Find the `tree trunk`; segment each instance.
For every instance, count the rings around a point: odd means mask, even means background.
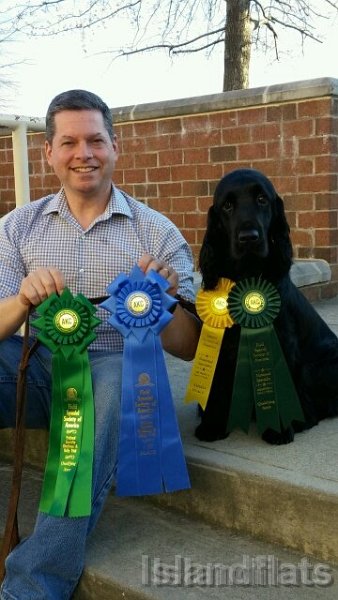
[[[249,71],[251,51],[251,36],[250,13],[250,0],[227,0],[225,34],[224,63],[223,91],[248,88],[249,84]]]

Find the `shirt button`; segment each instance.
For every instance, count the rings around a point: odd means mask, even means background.
[[[85,271],[84,267],[83,269],[82,267],[80,270],[79,268],[79,273],[84,273]]]

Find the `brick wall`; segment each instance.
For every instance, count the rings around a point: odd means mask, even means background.
[[[332,283],[324,288],[326,296],[338,294],[338,219],[338,81],[329,79],[316,80],[220,94],[204,97],[112,109],[121,153],[114,177],[114,182],[145,203],[169,216],[180,229],[192,248],[196,259],[204,233],[207,213],[216,183],[225,172],[238,167],[255,167],[270,177],[284,200],[293,240],[295,256],[299,258],[324,258],[330,263],[332,271]],[[31,134],[28,141],[29,150],[31,198],[35,199],[58,188],[58,182],[44,161],[43,134]],[[5,136],[0,139],[0,210],[3,215],[15,205],[11,143],[11,137]]]

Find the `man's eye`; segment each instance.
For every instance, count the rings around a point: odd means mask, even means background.
[[[256,199],[257,203],[261,206],[267,206],[269,202],[267,197],[263,194],[259,194]]]

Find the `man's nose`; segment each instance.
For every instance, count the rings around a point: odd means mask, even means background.
[[[92,149],[91,144],[85,141],[82,141],[77,144],[76,153],[76,157],[80,159],[85,159],[87,160],[93,156],[93,152]]]

